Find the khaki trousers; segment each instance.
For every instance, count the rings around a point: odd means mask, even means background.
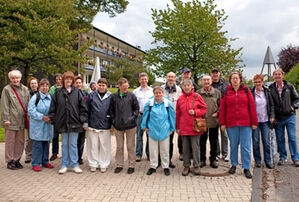
[[[135,143],[136,127],[130,129],[122,131],[115,130],[116,141],[117,145],[116,152],[116,167],[123,167],[124,165],[124,143],[125,133],[126,135],[126,142],[128,157],[128,167],[133,168],[135,168],[136,160],[136,150]]]
[[[29,133],[29,129],[24,130],[26,131],[25,140],[25,161],[31,161],[32,157],[32,151],[33,141],[34,140],[30,139]]]
[[[24,129],[18,131],[5,129],[5,159],[6,163],[7,163],[13,160],[20,160],[22,156],[24,148]]]
[[[169,138],[168,136],[165,140],[159,141],[153,140],[150,136],[149,139],[149,145],[150,163],[150,167],[156,169],[158,165],[158,160],[159,154],[160,152],[161,162],[162,168],[168,168],[169,166]]]

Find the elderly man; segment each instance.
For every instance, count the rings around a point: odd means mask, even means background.
[[[210,166],[213,168],[218,168],[218,164],[216,160],[217,153],[218,135],[218,117],[220,102],[221,94],[219,90],[212,87],[212,80],[210,76],[208,75],[204,75],[201,82],[203,86],[204,87],[199,90],[199,93],[202,97],[203,98],[208,110],[206,114],[205,113],[205,117],[207,124],[207,132],[203,133],[201,137],[200,144],[200,167],[204,167],[206,164],[206,145],[207,139],[209,136],[210,146]]]
[[[148,77],[147,73],[143,72],[139,74],[139,80],[140,86],[132,92],[137,98],[139,105],[139,113],[137,119],[137,126],[136,145],[136,162],[140,162],[142,158],[143,152],[143,136],[144,130],[141,129],[142,117],[144,110],[144,106],[153,95],[153,90],[152,88],[148,86]],[[149,157],[148,138],[148,136],[147,135],[146,146],[146,153],[148,159]]]
[[[193,85],[194,91],[195,92],[199,90],[199,87],[198,86],[192,79],[192,74],[189,68],[185,68],[181,71],[182,81],[187,80],[192,80]]]
[[[212,79],[212,87],[219,90],[221,93],[222,94],[224,93],[227,86],[227,84],[224,80],[220,78],[220,73],[218,69],[217,68],[213,68],[210,75],[211,75]],[[228,156],[228,137],[226,131],[222,131],[221,129],[221,149],[222,159],[226,162],[230,161],[229,160]],[[219,159],[220,155],[220,149],[219,140],[217,143],[217,160]]]
[[[270,85],[269,88],[273,99],[275,110],[275,117],[278,123],[276,130],[276,135],[278,152],[280,156],[280,161],[279,159],[278,165],[282,165],[286,162],[287,156],[286,146],[285,141],[285,127],[287,130],[288,140],[291,157],[295,166],[299,168],[299,156],[297,144],[296,139],[296,121],[295,110],[298,109],[299,103],[299,96],[294,86],[290,83],[284,80],[284,72],[280,69],[278,69],[273,72],[273,75],[275,82]]]
[[[175,84],[176,78],[176,74],[173,72],[168,72],[166,76],[166,84],[162,86],[164,93],[164,97],[167,97],[172,103],[175,110],[176,108],[176,104],[178,99],[181,94],[181,88]],[[173,155],[173,140],[174,132],[172,132],[169,137],[169,167],[174,168],[175,168],[175,165],[173,164],[171,160]],[[182,154],[182,151],[180,151],[180,154]]]

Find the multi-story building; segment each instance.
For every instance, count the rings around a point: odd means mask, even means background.
[[[124,58],[131,62],[142,63],[145,52],[138,47],[132,45],[126,42],[95,27],[83,35],[81,33],[79,47],[93,39],[93,44],[88,48],[84,54],[89,60],[87,64],[78,64],[78,70],[81,74],[83,78],[85,88],[89,85],[95,65],[96,57],[99,57],[100,63],[101,72],[107,71],[107,67],[112,66],[115,60],[122,58]],[[84,72],[80,72],[80,69],[83,68],[86,70]]]

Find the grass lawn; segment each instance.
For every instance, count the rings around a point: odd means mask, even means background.
[[[0,127],[0,142],[4,142],[5,140],[4,132],[4,128]],[[109,90],[112,94],[113,93],[117,92],[118,88],[109,88]],[[129,89],[130,93],[131,92],[135,89]],[[0,115],[1,113],[1,106],[0,108]]]

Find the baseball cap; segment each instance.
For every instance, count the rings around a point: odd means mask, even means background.
[[[189,68],[185,68],[180,72],[183,74],[187,72],[191,72]]]
[[[215,71],[219,72],[220,71],[216,68],[213,68],[211,72],[213,73]]]

